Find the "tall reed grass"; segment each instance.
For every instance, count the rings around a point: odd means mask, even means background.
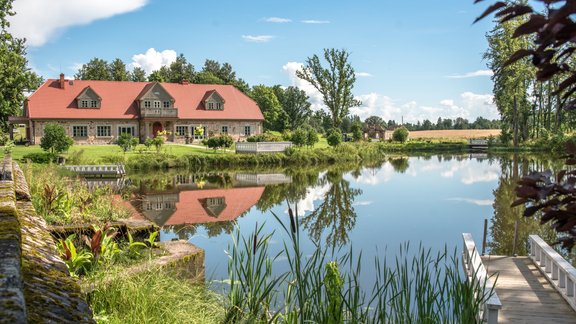
[[[226,322],[235,323],[263,323],[268,322],[281,323],[480,323],[477,317],[484,301],[494,293],[476,281],[466,281],[456,249],[451,253],[447,248],[435,253],[421,245],[415,250],[407,242],[401,246],[395,258],[391,261],[384,257],[375,257],[372,269],[362,269],[362,255],[356,253],[352,247],[345,251],[328,251],[317,244],[312,252],[302,250],[298,219],[289,207],[290,225],[285,224],[275,215],[290,239],[284,242],[283,250],[277,254],[271,255],[268,248],[273,234],[264,235],[260,226],[248,237],[242,236],[238,227],[234,234],[234,240],[228,251],[230,288],[227,293]],[[273,264],[280,257],[288,259],[289,270],[284,273],[274,275]],[[373,289],[367,289],[360,284],[362,276],[369,276],[374,279]]]

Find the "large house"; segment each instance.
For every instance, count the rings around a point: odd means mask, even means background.
[[[61,124],[77,144],[97,144],[114,143],[121,133],[127,133],[139,137],[141,141],[156,136],[158,132],[167,131],[167,141],[182,143],[198,141],[206,137],[223,133],[229,134],[236,140],[240,140],[263,131],[264,116],[258,106],[253,100],[232,85],[192,84],[186,81],[178,83],[113,81],[67,80],[62,73],[59,79],[49,79],[27,99],[24,105],[24,116],[9,119],[13,123],[25,124],[27,128],[27,138],[33,143],[39,143],[44,133],[44,127],[51,122]]]

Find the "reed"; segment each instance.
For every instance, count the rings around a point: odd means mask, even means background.
[[[258,227],[247,239],[241,236],[238,227],[234,234],[234,243],[229,249],[229,271],[231,283],[227,303],[227,322],[238,323],[250,322],[295,323],[479,323],[478,314],[483,302],[494,293],[478,282],[465,280],[457,250],[451,252],[446,248],[435,253],[421,245],[414,249],[407,243],[401,245],[392,263],[385,257],[375,257],[373,267],[366,274],[362,268],[362,255],[356,253],[352,247],[345,251],[329,251],[316,244],[312,253],[302,251],[298,218],[289,207],[289,223],[284,224],[278,216],[274,215],[290,239],[284,242],[282,251],[273,256],[269,256],[268,245],[273,234],[263,235],[262,227]],[[273,262],[280,257],[286,258],[290,267],[287,272],[276,275],[272,268]],[[360,278],[365,275],[373,276],[374,282],[373,290],[361,288]]]

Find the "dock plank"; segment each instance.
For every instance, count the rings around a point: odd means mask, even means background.
[[[570,306],[557,292],[528,257],[492,256],[483,256],[482,259],[489,275],[497,275],[496,284],[496,292],[502,303],[502,308],[499,314],[499,323],[576,323],[576,314]]]

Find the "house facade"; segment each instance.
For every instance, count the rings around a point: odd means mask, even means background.
[[[24,116],[11,118],[12,123],[27,124],[27,138],[34,144],[38,144],[43,136],[45,126],[51,123],[61,124],[77,144],[107,144],[115,142],[120,134],[129,133],[143,141],[165,131],[167,141],[178,143],[196,143],[207,137],[224,133],[228,134],[237,141],[262,132],[264,118],[257,104],[249,97],[231,85],[191,84],[185,81],[181,83],[76,80],[67,80],[62,73],[59,79],[49,79],[27,99],[24,105]]]

